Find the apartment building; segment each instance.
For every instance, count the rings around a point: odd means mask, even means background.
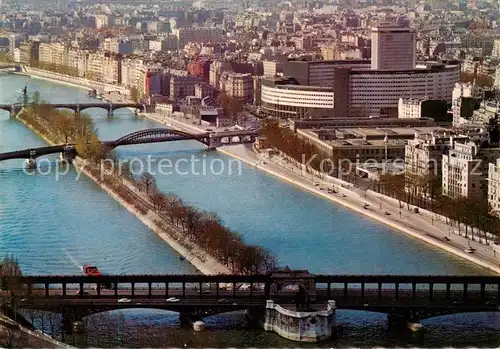
[[[493,163],[489,163],[488,178],[488,202],[493,212],[500,216],[500,158]]]
[[[204,27],[198,28],[180,28],[176,29],[174,33],[177,37],[178,43],[178,48],[184,48],[184,46],[190,42],[195,43],[217,43],[224,42],[226,38],[224,34],[224,30],[222,28]]]
[[[39,63],[43,65],[44,64],[59,66],[67,65],[66,46],[60,43],[41,43],[39,46]]]
[[[230,62],[222,61],[213,61],[210,66],[209,71],[209,82],[214,88],[219,89],[220,89],[220,78],[223,72],[226,71],[231,70],[231,64]]]
[[[170,98],[177,100],[183,99],[188,96],[192,96],[195,95],[195,85],[201,81],[201,79],[196,77],[188,76],[172,76],[170,80]]]
[[[39,59],[39,49],[40,43],[36,41],[26,41],[28,42],[24,42],[20,43],[19,48],[19,62],[23,64],[30,65],[35,64],[33,63],[38,63]]]
[[[103,71],[104,61],[105,56],[103,52],[93,52],[89,53],[87,61],[87,68],[86,77],[98,81],[103,81],[104,69]]]
[[[242,74],[230,72],[224,72],[221,77],[220,85],[222,90],[230,97],[237,98],[247,103],[252,103],[253,99],[253,79],[251,74]]]
[[[442,161],[443,155],[448,154],[448,152],[453,146],[455,141],[467,141],[469,137],[463,136],[457,136],[444,129],[439,132],[427,133],[416,133],[414,139],[409,140],[405,148],[405,173],[409,176],[434,176],[441,177],[442,167]]]
[[[488,178],[489,162],[495,162],[500,156],[500,148],[481,148],[474,142],[455,142],[453,148],[450,149],[448,155],[443,155],[442,166],[442,186],[443,194],[453,198],[464,197],[478,200],[485,198],[488,192]]]
[[[422,114],[422,104],[423,100],[419,99],[409,98],[400,98],[398,104],[398,118],[420,118]]]
[[[103,82],[114,84],[122,84],[121,73],[121,59],[113,55],[105,54],[103,58],[103,65],[102,69],[103,75]]]

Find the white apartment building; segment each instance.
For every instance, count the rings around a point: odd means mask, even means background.
[[[415,68],[416,58],[416,35],[413,28],[398,26],[394,25],[382,25],[372,28],[371,67],[374,70],[410,70]]]
[[[231,70],[231,64],[230,62],[220,61],[213,61],[211,65],[210,64],[209,77],[209,82],[214,88],[219,89],[220,89],[220,78],[223,72],[226,71]]]
[[[225,91],[227,95],[231,97],[240,99],[247,103],[252,103],[253,99],[253,79],[251,74],[242,74],[230,72],[224,72],[221,77],[221,90]]]
[[[108,15],[96,15],[94,16],[95,20],[95,25],[96,29],[100,29],[106,27],[108,27],[109,23],[109,19]]]
[[[98,81],[103,81],[103,76],[104,72],[103,68],[104,64],[104,52],[94,52],[89,54],[87,62],[87,68],[86,77]]]
[[[452,96],[452,100],[454,101],[461,97],[481,97],[483,93],[482,89],[470,83],[456,83],[453,89]]]
[[[421,114],[422,104],[423,100],[411,98],[403,99],[405,98],[400,98],[398,104],[398,118],[420,118]]]
[[[500,39],[495,39],[493,42],[492,57],[500,58]]]
[[[488,202],[493,212],[500,216],[500,158],[494,163],[489,163],[488,180]]]
[[[117,54],[132,54],[133,50],[133,46],[131,42],[129,41],[118,38],[105,38],[103,42],[102,41],[102,46],[103,50]]]
[[[102,72],[103,73],[102,80],[104,82],[112,84],[117,84],[121,83],[121,60],[117,59],[110,55],[105,55],[103,59],[103,63]]]
[[[459,141],[467,142],[468,138],[467,136],[457,137],[453,135],[448,131],[444,129],[440,132],[426,133],[416,133],[414,139],[408,141],[407,145],[405,147],[405,173],[409,175],[426,176],[440,176],[442,169],[442,159],[443,155],[448,153],[449,149],[453,147],[454,142]]]
[[[39,47],[39,62],[43,64],[52,64],[58,66],[67,65],[67,61],[65,53],[65,45],[58,43],[41,43]]]
[[[488,175],[488,164],[500,157],[500,148],[479,148],[477,144],[473,142],[462,143],[460,142],[455,142],[453,148],[449,151],[448,155],[443,155],[442,166],[442,186],[443,194],[452,198],[465,197],[473,199],[479,199],[484,198],[488,191],[488,185],[487,181]]]
[[[263,70],[264,76],[275,76],[279,73],[283,73],[283,63],[274,61],[264,60],[263,63]]]

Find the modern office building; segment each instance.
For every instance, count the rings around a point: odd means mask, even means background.
[[[283,94],[284,84],[288,90],[293,89],[295,95],[307,94],[301,91],[310,91],[316,88],[318,93],[308,93],[318,98],[312,107],[306,100],[302,106],[298,97],[293,105],[298,108],[312,108],[309,112],[309,117],[366,117],[371,116],[398,117],[398,104],[400,98],[439,100],[451,102],[453,89],[459,79],[460,69],[458,64],[451,64],[430,62],[426,65],[410,70],[393,71],[364,69],[344,66],[340,64],[315,64],[307,61],[300,70],[301,64],[294,63],[290,66],[296,66],[300,69],[291,70],[289,75],[285,67],[285,75],[294,79],[279,79],[264,77],[262,84],[262,103],[271,114],[275,114],[280,111],[286,112],[289,118],[305,117],[306,113],[296,113],[294,109],[288,109],[286,104],[270,98],[279,94]],[[324,101],[325,93],[333,94],[333,106]],[[312,80],[316,85],[310,84]],[[320,87],[328,89],[323,91]]]
[[[416,64],[416,38],[415,29],[402,26],[398,26],[394,24],[383,24],[376,27],[372,28],[371,65],[372,70],[411,70],[415,68]]]
[[[283,118],[306,118],[323,117],[328,116],[333,117],[334,99],[334,91],[332,87],[309,86],[298,85],[297,80],[278,77],[266,77],[262,79],[261,94],[261,107],[264,112],[272,116]]]

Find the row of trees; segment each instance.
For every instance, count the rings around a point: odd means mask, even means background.
[[[425,176],[398,174],[400,175],[385,174],[380,177],[375,186],[377,191],[394,198],[398,200],[400,208],[406,205],[409,210],[411,206],[416,206],[430,210],[447,218],[447,223],[451,226],[455,226],[459,231],[463,230],[466,236],[477,234],[489,241],[486,232],[493,234],[500,238],[500,219],[491,213],[491,209],[486,199],[480,200],[472,199],[463,197],[459,198],[451,198],[441,194],[441,189],[439,178],[433,175]]]
[[[298,137],[294,132],[287,127],[281,127],[277,121],[273,120],[267,120],[262,123],[261,134],[264,136],[271,147],[279,150],[294,160],[300,163],[306,162],[315,170],[322,172],[330,172],[331,170],[327,165],[336,163],[337,158],[329,155],[323,150],[303,139]],[[332,161],[327,162],[322,164],[322,161],[327,159]]]
[[[166,231],[177,231],[177,239],[186,239],[194,243],[221,263],[235,272],[247,275],[265,273],[275,269],[277,263],[275,257],[267,250],[259,246],[246,244],[240,234],[232,231],[223,225],[220,219],[216,214],[200,210],[183,202],[181,198],[173,194],[164,194],[158,190],[154,176],[147,172],[135,177],[129,163],[121,163],[114,173],[117,180],[126,180],[131,182],[141,191],[153,210],[161,217],[162,221],[158,222]]]
[[[243,111],[243,103],[240,99],[228,96],[225,92],[220,92],[217,97],[217,101],[220,106],[224,109],[224,113],[225,115],[230,117],[234,120],[235,120],[240,112]]]

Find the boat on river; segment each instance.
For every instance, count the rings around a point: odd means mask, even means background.
[[[101,274],[98,268],[95,266],[89,264],[85,264],[83,267],[83,271],[84,275],[89,276],[100,276]]]

